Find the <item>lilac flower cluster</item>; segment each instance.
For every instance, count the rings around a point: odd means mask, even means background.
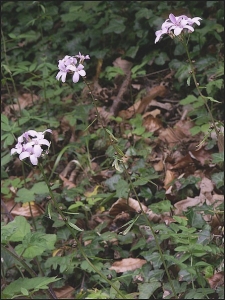
[[[58,65],[59,71],[55,79],[60,80],[60,77],[62,82],[63,82],[67,81],[66,80],[67,73],[72,73],[73,75],[72,79],[74,83],[77,83],[79,81],[79,77],[81,76],[85,76],[86,74],[85,70],[84,69],[83,63],[85,59],[90,59],[89,55],[83,56],[79,51],[79,54],[74,56],[70,56],[66,55],[61,61],[60,59]],[[77,57],[79,59],[79,63],[77,59]]]
[[[38,164],[38,159],[42,154],[43,150],[44,151],[41,147],[43,145],[47,145],[45,146],[50,147],[50,143],[48,140],[44,139],[44,135],[46,131],[52,133],[52,130],[48,129],[43,132],[37,132],[34,130],[29,130],[21,135],[18,139],[18,143],[14,146],[16,147],[11,149],[11,155],[15,154],[15,153],[19,154],[19,159],[22,160],[29,157],[31,162],[34,166]]]
[[[160,30],[156,31],[156,36],[155,43],[157,43],[160,39],[163,34],[168,34],[172,36],[176,36],[180,35],[182,31],[186,29],[187,30],[190,32],[193,32],[194,30],[193,25],[194,23],[198,25],[200,25],[200,24],[199,20],[203,20],[199,17],[190,18],[184,15],[183,15],[176,17],[172,14],[170,14],[168,19],[163,23]],[[174,32],[171,31],[173,30]]]

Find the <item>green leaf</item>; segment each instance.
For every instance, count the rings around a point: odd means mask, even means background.
[[[215,163],[219,163],[224,162],[224,152],[220,152],[222,153],[213,153],[212,156],[212,162]]]
[[[34,192],[31,190],[29,190],[25,188],[22,188],[18,190],[16,195],[15,202],[21,202],[23,203],[30,202],[34,200]]]
[[[150,298],[156,290],[160,287],[161,287],[161,283],[157,281],[152,281],[154,282],[146,283],[138,284],[138,289],[140,294],[139,295],[139,299],[150,299]]]
[[[136,55],[139,49],[139,46],[131,46],[126,52],[125,56],[133,58],[135,58]]]
[[[68,225],[72,228],[78,231],[83,231],[83,229],[81,229],[77,226],[74,224],[70,222],[68,222]]]
[[[195,211],[194,209],[190,208],[186,214],[187,219],[188,217],[188,222],[191,227],[201,229],[205,224],[205,223],[204,219],[203,219],[201,214]]]
[[[30,226],[26,219],[24,217],[20,216],[16,216],[15,219],[6,225],[4,226],[2,226],[2,232],[1,232],[3,241],[5,239],[8,241],[18,242],[23,240],[26,235],[30,233]]]
[[[155,213],[160,214],[166,212],[170,212],[170,211],[172,207],[171,202],[168,200],[164,200],[162,201],[161,201],[157,203],[152,204],[148,207]]]
[[[41,289],[45,289],[49,288],[46,286],[51,283],[55,282],[61,279],[62,278],[48,277],[37,277],[35,278],[20,278],[10,283],[3,291],[3,299],[11,299],[13,296],[21,293],[21,287],[31,292],[32,291],[37,291]]]
[[[114,175],[110,178],[105,181],[105,185],[112,191],[115,191],[116,189],[117,184],[121,179],[121,175],[117,174]]]
[[[214,81],[210,81],[206,86],[206,90],[208,94],[208,95],[212,93],[215,90],[221,89],[223,85],[223,79],[218,79]]]
[[[197,99],[194,95],[188,95],[188,96],[180,101],[180,104],[183,105],[191,104],[192,103],[198,101],[198,97]]]
[[[110,20],[109,25],[103,30],[103,34],[110,33],[114,33],[118,34],[122,33],[125,29],[126,28],[124,24],[123,24],[126,19],[127,18],[119,17],[121,18],[117,19]]]
[[[223,185],[224,187],[224,172],[217,172],[219,173],[214,173],[212,176],[212,180],[216,185],[216,186],[218,189],[222,187]]]
[[[20,255],[21,255],[25,258],[33,258],[37,256],[42,254],[44,251],[48,250],[52,250],[54,249],[54,245],[56,241],[56,235],[54,234],[45,234],[38,232],[29,232],[24,238],[22,242],[22,244],[16,245],[15,249],[19,256]]]
[[[168,55],[164,52],[160,52],[156,58],[155,59],[155,63],[158,65],[164,65],[169,59]]]
[[[145,18],[147,19],[151,18],[149,17],[152,16],[152,10],[145,8],[140,8],[136,14],[135,15],[135,19],[137,20]]]
[[[46,183],[43,181],[44,182],[39,182],[34,184],[32,188],[31,187],[30,191],[33,192],[33,194],[44,194],[49,193],[49,191]]]
[[[199,126],[195,126],[191,128],[190,131],[193,136],[199,133],[200,131],[201,133],[201,127]]]
[[[220,103],[222,103],[216,100],[212,97],[205,97],[208,99],[213,102]]]
[[[130,188],[129,189],[129,184],[124,180],[122,179],[117,183],[116,188],[116,196],[119,198],[127,198],[129,194]]]
[[[9,121],[6,115],[2,114],[1,115],[1,122],[3,126],[3,124],[8,125],[9,123]]]

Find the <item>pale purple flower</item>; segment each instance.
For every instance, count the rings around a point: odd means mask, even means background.
[[[172,14],[170,14],[168,19],[162,24],[161,30],[156,31],[156,36],[155,43],[158,42],[162,35],[167,33],[167,34],[171,35],[171,34],[176,36],[180,35],[182,31],[187,30],[189,31],[187,32],[193,32],[194,30],[193,26],[192,26],[194,23],[198,25],[200,25],[199,19],[200,20],[202,19],[198,17],[190,18],[184,15],[179,16],[177,17]]]
[[[77,59],[74,57],[73,57],[66,55],[61,61],[60,59],[58,65],[59,71],[56,77],[56,78],[58,81],[61,77],[62,82],[65,82],[66,80],[67,73],[70,71],[68,68],[69,65],[74,64],[74,66],[77,62]]]
[[[18,139],[18,142],[15,147],[11,149],[11,155],[15,154],[15,153],[19,154],[19,159],[22,160],[29,157],[31,162],[34,166],[38,164],[38,159],[42,154],[43,151],[42,146],[43,145],[47,146],[48,148],[50,147],[50,143],[48,140],[44,139],[44,135],[46,131],[52,133],[52,130],[48,129],[42,132],[37,132],[34,130],[29,130],[21,135]]]
[[[168,30],[169,25],[168,27],[165,21],[162,25],[161,29],[162,27],[162,29],[155,32],[156,36],[155,43],[159,41],[159,40],[163,34],[169,33]]]
[[[85,55],[82,55],[79,51],[79,54],[74,57],[76,57],[80,59],[80,63],[84,63],[82,62],[86,59],[90,59],[89,55],[83,56]]]
[[[22,160],[29,157],[31,162],[33,165],[37,165],[38,163],[38,159],[41,155],[43,151],[43,150],[40,145],[30,145],[26,144],[24,147],[24,151],[19,155],[19,159]]]
[[[60,59],[58,65],[59,71],[56,77],[57,80],[60,80],[60,77],[63,83],[64,81],[65,83],[67,74],[69,73],[73,74],[73,82],[76,83],[79,81],[79,77],[82,76],[82,77],[86,75],[86,73],[84,69],[83,63],[85,59],[90,59],[89,55],[82,55],[79,51],[79,54],[75,56],[70,56],[66,55],[61,61]],[[76,57],[79,58],[79,64],[78,62],[76,58]]]
[[[82,77],[86,75],[86,72],[82,69],[84,69],[84,66],[81,64],[80,63],[77,67],[73,65],[68,66],[69,69],[70,67],[70,70],[74,72],[73,77],[73,82],[76,83],[79,81],[79,76],[83,76]]]

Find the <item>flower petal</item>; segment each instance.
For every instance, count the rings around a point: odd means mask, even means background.
[[[19,156],[19,159],[22,160],[30,156],[31,154],[29,153],[31,152],[26,151],[22,152]]]
[[[43,149],[39,146],[41,145],[34,145],[33,149],[33,153],[36,157],[40,157],[42,153]]]
[[[38,164],[38,160],[36,156],[35,155],[31,155],[30,158],[30,160],[33,165],[37,165]]]
[[[74,72],[73,79],[72,79],[74,83],[77,83],[79,80],[79,73],[78,72]]]

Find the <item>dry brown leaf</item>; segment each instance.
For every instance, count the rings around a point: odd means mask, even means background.
[[[155,223],[157,223],[161,220],[163,215],[167,215],[167,213],[165,213],[162,215],[157,214],[152,211],[153,210],[148,209],[146,212],[146,213],[148,216],[149,220]]]
[[[152,88],[147,96],[142,99],[138,101],[133,105],[126,110],[124,110],[120,111],[118,115],[122,118],[125,119],[129,119],[134,115],[138,113],[141,114],[144,112],[152,100],[158,96],[163,97],[166,95],[167,90],[165,86],[160,85]]]
[[[192,159],[190,155],[191,154],[188,154],[186,155],[179,160],[172,166],[168,169],[173,170],[182,169],[194,164]]]
[[[150,115],[154,117],[155,117],[161,113],[162,112],[158,109],[154,109],[153,111],[145,112],[147,113],[143,114],[143,119],[148,116]]]
[[[169,103],[162,103],[157,101],[153,99],[149,105],[150,106],[154,106],[159,107],[163,109],[168,110],[168,111],[172,109],[174,107]]]
[[[24,203],[22,206],[16,205],[12,211],[11,212],[12,215],[15,216],[24,216],[26,218],[36,217],[44,214],[45,212],[45,210],[39,205],[32,201],[30,203],[30,208],[28,203]],[[31,212],[30,210],[31,207]],[[32,215],[31,213],[32,210]]]
[[[213,184],[211,180],[205,177],[201,180],[200,185],[200,192],[201,194],[210,193],[212,192],[214,188]]]
[[[115,216],[119,214],[124,211],[128,211],[139,212],[140,210],[140,206],[138,201],[132,198],[127,199],[121,198],[119,198],[111,207],[109,211],[109,214],[113,216]],[[147,207],[143,204],[142,203],[142,208],[145,212],[147,211]]]
[[[74,299],[74,293],[75,289],[72,287],[68,285],[65,286],[61,288],[55,288],[54,291],[57,297],[57,299]]]
[[[60,174],[59,175],[60,179],[63,181],[63,185],[64,189],[66,186],[68,190],[69,189],[76,187],[76,185],[72,182],[66,178],[64,177]]]
[[[112,116],[113,116],[113,113],[106,111],[107,110],[103,107],[99,107],[97,108],[99,115],[100,113],[100,116],[102,120],[105,125],[110,121]]]
[[[224,284],[224,273],[222,270],[221,272],[215,273],[212,277],[208,278],[207,279],[208,282],[211,288],[214,289],[218,288],[219,286],[223,286]]]
[[[175,209],[175,214],[178,215],[182,214],[182,212],[187,210],[188,207],[191,207],[204,204],[205,203],[208,205],[213,205],[214,207],[215,208],[221,204],[224,200],[224,196],[223,195],[213,194],[215,195],[212,194],[213,190],[213,184],[211,180],[205,177],[204,176],[199,184],[200,190],[200,195],[193,198],[187,197],[187,199],[179,201],[173,206],[177,209]],[[204,218],[206,221],[210,221],[213,217],[209,215],[205,215]]]
[[[170,187],[170,183],[176,178],[176,173],[172,171],[168,170],[166,170],[166,173],[164,181],[164,187],[166,190]]]
[[[161,159],[158,163],[154,163],[153,166],[156,172],[157,170],[158,172],[163,170],[164,168],[164,164],[162,160]]]
[[[212,159],[212,157],[210,151],[208,151],[203,148],[200,149],[196,151],[192,150],[193,151],[189,151],[190,156],[194,159],[200,162],[202,166],[207,165],[205,164],[209,165],[209,163]]]
[[[191,207],[196,206],[200,204],[202,204],[202,200],[200,196],[197,196],[193,198],[189,197],[186,198],[188,199],[182,200],[180,201],[175,204],[174,205],[175,209],[176,208],[174,212],[175,215],[182,215],[184,211],[187,211],[188,207]]]
[[[144,118],[143,125],[149,133],[150,132],[155,132],[159,130],[163,127],[162,121],[161,120],[157,118],[152,116],[153,115],[148,115],[148,116]]]
[[[146,260],[137,258],[125,258],[120,261],[114,262],[110,268],[108,269],[113,270],[114,270],[118,273],[122,273],[123,272],[135,270],[142,267],[142,265],[146,264],[147,262]]]
[[[126,74],[128,74],[129,73],[131,68],[133,65],[133,63],[123,59],[120,58],[122,57],[118,57],[113,63],[114,66],[117,67],[121,68],[124,72]]]
[[[20,109],[24,109],[24,108],[32,106],[40,98],[36,95],[35,95],[28,93],[24,93],[18,97],[18,100],[19,104],[8,105],[5,107],[5,111],[4,111],[7,116],[11,116],[11,110],[14,111],[18,111]]]

